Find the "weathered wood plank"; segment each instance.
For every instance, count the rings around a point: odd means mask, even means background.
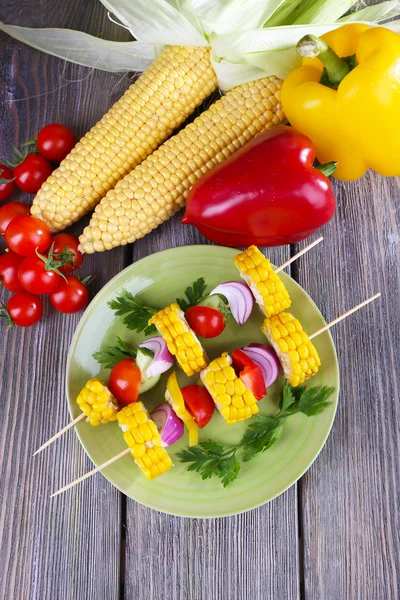
[[[147,600],[263,600],[270,598],[293,600],[299,598],[298,536],[297,523],[297,489],[296,484],[278,499],[258,509],[234,517],[218,519],[182,519],[155,512],[128,499],[127,508],[125,590],[125,597]],[[194,228],[180,225],[180,214],[176,216],[133,246],[133,259],[136,260],[156,251],[175,246],[208,243]],[[278,265],[289,257],[289,247],[269,250],[268,255]]]
[[[44,319],[32,329],[6,331],[2,323],[0,333],[0,478],[0,538],[3,574],[0,580],[0,597],[12,599],[76,598],[116,600],[119,596],[120,569],[121,496],[100,474],[66,495],[50,501],[50,493],[90,469],[91,463],[72,431],[48,450],[32,460],[32,452],[69,420],[64,384],[67,351],[80,315],[68,316],[57,314],[46,304]],[[94,72],[44,55],[2,34],[0,44],[0,100],[1,112],[0,155],[10,154],[10,144],[20,144],[35,136],[41,125],[60,120],[80,135],[96,122],[128,85],[128,79],[98,71]],[[105,11],[97,1],[57,3],[28,0],[23,5],[9,1],[1,3],[0,20],[17,24],[35,26],[65,26],[120,39],[126,38],[126,32],[108,22]],[[91,294],[95,293],[125,265],[125,253],[122,248],[113,252],[113,257],[102,255],[87,258],[80,272],[97,277],[90,286]],[[20,193],[16,198],[29,202],[31,198]],[[81,231],[83,224],[79,223],[71,230],[76,233]],[[9,295],[2,289],[1,300],[6,300]]]
[[[304,543],[305,597],[310,600],[325,598],[340,600],[347,598],[367,600],[399,598],[400,583],[399,562],[400,549],[399,512],[399,427],[400,411],[398,381],[398,360],[400,349],[400,319],[398,310],[400,289],[399,263],[400,259],[399,211],[397,205],[399,182],[368,173],[361,181],[350,184],[336,184],[338,210],[332,223],[325,228],[323,253],[311,253],[299,262],[298,278],[329,320],[377,291],[382,291],[382,298],[336,326],[332,332],[337,347],[342,384],[337,417],[330,437],[319,458],[301,482],[302,524]]]

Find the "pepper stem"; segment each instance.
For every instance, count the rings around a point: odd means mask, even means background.
[[[332,50],[325,41],[318,37],[310,34],[303,37],[298,43],[296,47],[296,51],[300,56],[313,59],[315,58],[319,58],[325,67],[328,78],[331,85],[337,87],[345,76],[351,71],[351,67]]]

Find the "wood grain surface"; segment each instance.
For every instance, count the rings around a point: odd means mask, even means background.
[[[400,260],[398,182],[370,174],[354,184],[335,184],[339,206],[334,220],[324,229],[325,243],[295,263],[291,273],[314,299],[328,320],[375,292],[382,291],[382,300],[335,327],[334,333],[341,370],[342,388],[337,418],[327,444],[307,474],[283,495],[259,509],[234,517],[211,520],[191,520],[160,514],[123,497],[100,474],[51,502],[48,494],[90,469],[90,462],[72,431],[33,460],[30,455],[48,437],[69,421],[64,389],[66,356],[79,316],[60,316],[46,306],[44,320],[35,329],[0,331],[0,553],[1,557],[0,600],[320,600],[393,600],[399,598],[399,402],[398,389]],[[20,144],[33,137],[42,125],[59,120],[82,135],[129,86],[129,77],[94,71],[51,58],[0,34],[0,156],[9,154],[10,144]],[[55,2],[51,0],[2,0],[0,20],[18,25],[71,27],[114,40],[128,39],[124,30],[110,23],[99,0]],[[93,295],[123,267],[151,253],[184,244],[208,243],[193,227],[181,227],[178,216],[132,246],[88,257],[81,272],[96,276],[90,288]],[[279,264],[297,249],[287,247],[267,251],[274,262]],[[85,224],[84,220],[70,229],[78,234]],[[32,197],[21,195],[17,198],[29,202]],[[9,296],[1,290],[1,302]]]

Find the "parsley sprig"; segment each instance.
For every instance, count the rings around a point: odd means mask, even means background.
[[[118,337],[117,342],[115,346],[107,346],[101,350],[94,353],[93,358],[98,362],[105,368],[111,369],[119,362],[127,358],[136,358],[136,352],[129,344]]]
[[[123,321],[128,329],[139,332],[144,331],[145,335],[152,335],[156,330],[154,325],[149,326],[148,322],[151,317],[158,312],[158,309],[147,306],[136,299],[131,293],[124,289],[117,298],[112,300],[108,303],[111,309],[115,311],[118,316],[122,316],[124,317]]]
[[[196,305],[203,300],[206,296],[206,292],[207,286],[205,283],[205,279],[202,277],[195,281],[192,285],[187,287],[184,292],[186,299],[184,297],[183,299],[177,298],[176,301],[182,310],[185,311],[189,308]]]
[[[204,480],[216,475],[225,488],[238,477],[241,466],[236,456],[240,451],[243,462],[248,462],[259,454],[264,452],[274,444],[279,438],[285,419],[297,413],[302,413],[308,416],[314,416],[321,413],[330,403],[327,399],[333,391],[332,387],[323,386],[310,388],[300,387],[294,388],[285,380],[279,403],[280,409],[274,416],[256,415],[249,424],[239,444],[223,444],[210,440],[202,442],[196,446],[183,451],[178,454],[181,462],[189,464],[188,470],[198,472]]]
[[[147,337],[153,334],[157,331],[154,325],[148,326],[149,319],[161,309],[150,307],[141,302],[124,288],[118,297],[112,300],[108,303],[111,309],[115,311],[117,316],[124,316],[123,321],[127,328],[139,333],[143,331]],[[195,305],[204,300],[207,287],[203,276],[185,289],[186,299],[175,299],[182,310],[185,311],[190,307]]]

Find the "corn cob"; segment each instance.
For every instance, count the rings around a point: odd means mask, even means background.
[[[170,353],[175,356],[178,363],[187,376],[191,376],[199,371],[206,366],[208,362],[208,358],[197,337],[187,322],[183,312],[176,302],[161,310],[150,319],[148,325],[154,324],[166,342]]]
[[[136,463],[143,472],[147,479],[153,479],[169,470],[173,465],[171,459],[166,450],[162,446],[162,440],[155,424],[151,419],[148,412],[142,402],[135,402],[123,408],[118,414],[118,421],[121,428],[124,433],[124,438]]]
[[[184,399],[178,384],[178,383],[175,371],[169,377],[167,381],[167,388],[165,394],[165,400],[169,403],[176,414],[184,423],[188,431],[189,439],[189,446],[193,446],[198,444],[198,428],[196,423],[188,411],[185,406]]]
[[[291,300],[287,291],[284,285],[278,276],[274,271],[270,262],[260,251],[256,246],[251,246],[243,252],[235,256],[234,260],[242,278],[252,290],[255,300],[261,311],[265,316],[270,317],[279,313],[291,305]]]
[[[282,312],[277,315],[270,318],[266,318],[262,326],[262,330],[265,335],[277,354],[282,366],[285,377],[292,386],[297,386],[318,372],[318,368],[321,364],[317,351],[305,332],[300,322],[290,312]]]
[[[211,64],[208,48],[185,48],[172,46],[166,48],[163,52],[137,81],[130,86],[123,96],[97,124],[87,133],[42,186],[32,204],[31,213],[45,221],[53,231],[62,230],[91,210],[116,183],[157,148],[193,111],[217,86],[216,76]]]
[[[101,424],[105,424],[117,420],[117,414],[119,409],[117,401],[105,384],[97,378],[93,378],[88,381],[80,392],[77,398],[77,403],[86,416],[89,423],[94,426]]]
[[[190,124],[168,141],[123,179],[101,201],[80,238],[81,247],[85,253],[108,250],[134,241],[144,236],[170,217],[183,206],[193,184],[213,166],[220,163],[264,129],[277,125],[284,120],[279,98],[281,81],[275,77],[270,77],[244,84],[230,91]]]
[[[251,391],[246,388],[240,378],[236,376],[234,369],[231,365],[233,360],[227,353],[223,353],[221,357],[212,361],[207,368],[202,371],[200,375],[202,381],[212,397],[217,408],[227,424],[234,424],[250,418],[254,414],[259,412],[256,399]]]

